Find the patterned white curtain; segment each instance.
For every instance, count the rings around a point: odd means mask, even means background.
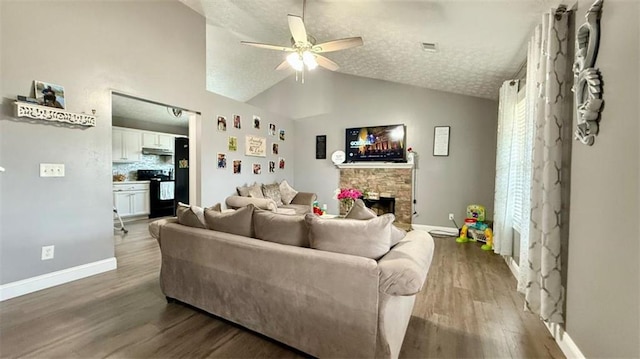
[[[561,9],[557,11],[552,9],[551,13],[543,16],[543,23],[538,27],[530,45],[528,57],[529,67],[528,82],[528,96],[532,97],[527,113],[535,122],[535,135],[533,139],[531,205],[528,254],[528,264],[519,267],[526,270],[528,279],[525,292],[526,308],[537,314],[545,321],[553,323],[563,323],[562,311],[564,300],[561,269],[562,242],[566,240],[568,222],[566,221],[570,159],[571,133],[572,117],[570,109],[571,105],[571,93],[570,60],[567,56],[569,38],[568,25],[568,13]]]
[[[516,107],[518,96],[519,81],[514,80],[504,82],[500,90],[499,105],[496,159],[496,169],[494,203],[494,253],[511,256],[513,251],[513,246],[514,184],[515,165],[512,160],[513,143],[515,134],[515,125]]]

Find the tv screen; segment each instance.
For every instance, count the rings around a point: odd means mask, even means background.
[[[398,162],[406,162],[406,128],[404,124],[395,125],[364,127],[346,129],[346,162],[371,161]]]

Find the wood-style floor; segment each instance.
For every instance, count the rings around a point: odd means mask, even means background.
[[[300,357],[304,355],[269,339],[182,304],[167,304],[158,284],[160,254],[157,242],[148,235],[146,221],[128,224],[129,234],[114,236],[118,269],[113,271],[13,299],[0,303],[0,358],[28,357],[39,358],[167,358],[176,357],[199,358],[205,357],[228,358],[281,358]],[[425,288],[418,296],[400,356],[404,358],[564,358],[562,353],[543,325],[534,315],[523,311],[523,299],[515,290],[515,280],[500,256],[481,251],[475,243],[457,244],[452,238],[437,239],[434,259]]]

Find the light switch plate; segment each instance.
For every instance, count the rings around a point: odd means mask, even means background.
[[[65,175],[65,165],[63,164],[59,164],[41,163],[40,166],[40,177],[64,177]]]

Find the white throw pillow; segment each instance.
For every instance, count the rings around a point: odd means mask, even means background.
[[[282,202],[286,205],[290,204],[295,197],[298,193],[298,191],[297,191],[290,186],[286,180],[283,180],[280,184],[279,186],[281,198]]]

